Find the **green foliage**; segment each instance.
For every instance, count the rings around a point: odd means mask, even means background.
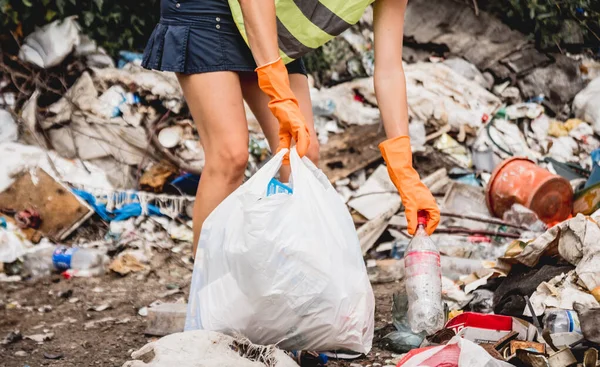
[[[52,21],[73,15],[78,15],[78,21],[86,34],[106,48],[109,53],[115,55],[122,49],[142,50],[159,17],[160,7],[160,0],[129,1],[111,0],[0,0],[0,29],[19,30],[26,35],[35,29]]]
[[[482,2],[482,8],[491,12],[500,17],[508,24],[527,34],[532,34],[535,38],[537,45],[542,48],[549,48],[576,43],[584,43],[589,46],[599,47],[600,43],[600,0],[507,0],[501,1],[489,0]]]

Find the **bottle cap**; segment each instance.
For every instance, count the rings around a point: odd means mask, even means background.
[[[428,217],[428,213],[425,211],[419,211],[418,214],[418,224],[426,226],[427,225]]]

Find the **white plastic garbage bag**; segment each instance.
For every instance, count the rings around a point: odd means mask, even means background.
[[[275,344],[284,350],[309,350],[314,351],[349,350],[365,354],[371,349],[374,329],[374,297],[362,256],[359,242],[352,219],[343,202],[324,174],[307,159],[301,159],[293,148],[290,153],[293,193],[266,196],[267,185],[280,168],[285,151],[280,152],[248,181],[228,197],[212,212],[203,225],[195,262],[185,330],[202,329],[243,335],[255,344],[268,345]]]

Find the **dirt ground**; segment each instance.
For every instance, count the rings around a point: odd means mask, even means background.
[[[0,283],[0,342],[12,332],[19,331],[24,337],[37,334],[53,333],[52,339],[39,343],[26,338],[0,346],[0,366],[8,367],[43,366],[77,367],[92,366],[120,366],[129,359],[130,353],[155,339],[144,334],[146,318],[137,314],[138,310],[157,300],[173,302],[188,296],[192,262],[173,253],[155,255],[150,272],[133,274],[122,277],[114,273],[95,278],[83,278],[63,279],[60,275],[34,282]],[[390,365],[397,356],[380,349],[377,342],[381,335],[390,330],[392,293],[400,284],[392,283],[374,287],[377,302],[375,347],[367,358],[351,362],[365,366],[375,364]],[[331,361],[328,366],[349,366],[350,362]]]

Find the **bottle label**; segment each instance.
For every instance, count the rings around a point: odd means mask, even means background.
[[[431,273],[433,270],[441,278],[440,256],[438,252],[432,251],[410,251],[404,258],[406,276],[417,276]]]
[[[569,310],[565,310],[569,321],[569,332],[576,332],[580,334],[582,334],[582,332],[580,326],[580,322],[578,318],[578,315],[573,311]]]
[[[56,269],[62,271],[70,269],[71,265],[72,256],[79,248],[71,248],[63,246],[58,246],[53,253],[52,260],[54,265]]]
[[[294,190],[290,187],[282,183],[278,180],[274,178],[272,178],[268,185],[267,190],[267,196],[270,196],[276,194],[282,193],[287,194],[292,194]]]

